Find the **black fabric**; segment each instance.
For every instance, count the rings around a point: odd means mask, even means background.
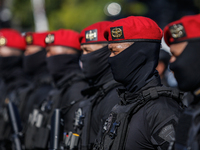
[[[85,76],[88,80],[94,84],[97,84],[94,82],[98,82],[98,80],[104,75],[106,70],[108,70],[109,66],[108,62],[108,58],[110,54],[110,52],[108,48],[108,46],[106,46],[102,48],[88,54],[84,54],[82,55],[80,60],[81,60],[83,66],[82,70]]]
[[[200,63],[199,55],[200,57],[200,52],[198,48],[200,47],[200,42],[198,41],[189,41],[188,44],[181,54],[178,56],[174,62],[170,64],[170,69],[175,72],[174,73],[176,79],[178,83],[178,88],[179,86],[180,90],[187,91],[193,91],[199,87],[200,85],[200,71],[199,67]]]
[[[135,150],[148,149],[159,149],[168,150],[169,142],[173,140],[174,133],[174,129],[177,123],[179,117],[182,111],[182,107],[180,106],[178,102],[181,102],[181,94],[178,95],[179,91],[174,91],[170,88],[166,87],[161,87],[159,79],[154,79],[146,85],[140,90],[134,94],[127,91],[121,90],[119,91],[119,95],[122,102],[114,106],[109,116],[105,125],[105,134],[103,142],[104,148],[108,148],[110,150],[119,150],[123,149],[127,150],[131,150],[134,148]],[[167,134],[167,131],[170,131],[170,134]],[[125,119],[126,122],[122,121]],[[124,135],[127,133],[126,137]],[[172,138],[169,136],[171,134]],[[114,114],[118,114],[117,116]],[[153,90],[158,89],[155,91]]]
[[[125,86],[128,91],[132,92],[136,92],[150,81],[151,81],[153,76],[157,76],[159,74],[158,73],[155,69],[157,65],[158,61],[158,57],[160,48],[160,44],[159,43],[147,42],[135,42],[135,43],[117,55],[109,58],[109,64],[110,62],[112,72],[115,80],[121,83]]]
[[[54,81],[57,82],[67,73],[72,72],[74,70],[80,70],[79,61],[79,59],[80,55],[78,54],[64,54],[60,55],[57,55],[49,57],[45,60],[47,61],[47,66],[50,73],[53,77]]]
[[[23,66],[24,72],[30,75],[33,75],[43,73],[45,70],[47,73],[46,57],[46,50],[44,48],[40,48],[42,49],[38,52],[31,55],[25,56],[23,58]]]
[[[20,87],[24,87],[28,85],[29,83],[26,76],[25,75],[22,69],[22,57],[20,56],[12,56],[8,57],[0,57],[0,75],[3,79],[6,85],[7,89],[6,89],[8,93],[11,91]]]

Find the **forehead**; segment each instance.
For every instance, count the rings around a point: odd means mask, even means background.
[[[187,42],[180,42],[182,43],[178,43],[170,45],[170,50],[173,55],[176,54],[180,55],[183,51],[187,45],[189,43]]]
[[[109,47],[128,47],[134,43],[135,42],[123,42],[119,43],[109,43]]]

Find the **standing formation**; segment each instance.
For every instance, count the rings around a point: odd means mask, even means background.
[[[13,29],[0,29],[0,145],[0,150],[125,150],[141,150],[145,149],[156,150],[171,150],[200,149],[199,123],[200,107],[199,103],[200,87],[199,57],[200,37],[200,15],[194,15],[184,17],[167,25],[163,32],[155,22],[149,18],[138,16],[131,16],[114,21],[103,21],[95,23],[85,28],[79,33],[69,29],[62,29],[40,33],[28,32],[23,36],[17,31]],[[166,72],[169,68],[173,71],[178,84],[178,88],[171,88],[167,82]],[[161,40],[163,36],[165,41],[170,48],[172,56],[161,48]],[[191,93],[191,97],[184,98],[184,92]],[[183,103],[187,100],[188,109]]]

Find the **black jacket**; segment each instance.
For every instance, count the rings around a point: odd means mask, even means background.
[[[167,91],[151,91],[146,95],[150,97],[147,101],[142,101],[144,95],[137,97],[149,89],[154,89],[154,87],[158,87],[157,89],[161,89],[160,87],[162,87],[159,79],[154,79],[151,81],[141,89],[135,93],[132,93],[125,90],[119,90],[119,96],[121,99],[121,103],[119,108],[127,109],[129,104],[139,103],[134,106],[132,113],[134,114],[128,114],[131,116],[128,120],[128,127],[123,126],[121,121],[121,126],[118,121],[115,121],[119,123],[119,127],[115,126],[114,123],[110,126],[112,127],[114,126],[113,130],[118,132],[115,136],[120,136],[122,135],[117,135],[122,133],[124,142],[122,147],[126,150],[132,150],[153,149],[151,150],[158,149],[167,150],[169,146],[170,142],[174,141],[175,135],[175,128],[182,111],[182,104],[180,99],[182,96],[182,94],[178,92],[175,95],[171,89]],[[125,138],[121,130],[124,128],[126,128]],[[120,112],[120,109],[115,109],[115,113],[116,111]],[[112,129],[108,129],[108,135]],[[106,142],[104,138],[104,147]],[[116,145],[116,139],[113,144]],[[113,146],[111,149],[113,150]],[[121,127],[118,129],[116,128]],[[167,87],[164,88],[167,89]],[[126,107],[127,104],[127,108]]]
[[[118,103],[120,99],[119,98],[116,92],[116,88],[121,87],[123,86],[115,81],[114,81],[113,77],[110,71],[109,69],[101,78],[97,84],[81,92],[85,95],[85,100],[80,103],[79,107],[82,111],[84,117],[83,122],[83,126],[81,129],[81,147],[83,150],[86,149],[91,149],[95,141],[95,139],[99,140],[101,137],[103,125],[110,111],[114,105]],[[81,119],[80,122],[82,121]]]

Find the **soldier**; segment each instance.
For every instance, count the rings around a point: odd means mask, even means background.
[[[108,40],[109,44],[108,46],[111,52],[109,60],[114,78],[116,81],[120,82],[125,86],[126,90],[118,90],[118,92],[121,102],[114,106],[104,126],[104,135],[98,149],[121,150],[126,149],[124,150],[156,149],[167,149],[169,144],[174,138],[174,129],[180,115],[182,109],[179,103],[181,103],[180,99],[181,95],[179,91],[166,87],[162,87],[158,73],[155,68],[157,67],[162,31],[154,21],[148,18],[139,16],[131,16],[116,21],[109,25],[106,29],[104,33],[105,38]]]
[[[0,125],[1,123],[0,130],[0,140],[4,140],[4,144],[6,144],[4,147],[6,149],[10,149],[11,145],[9,141],[10,137],[11,129],[9,125],[8,114],[6,109],[7,103],[11,102],[18,106],[19,106],[20,102],[19,95],[20,94],[22,89],[27,87],[29,84],[22,69],[22,56],[25,49],[25,42],[23,38],[19,32],[13,29],[1,29],[0,32],[0,75],[2,79],[3,79],[5,84],[4,91],[3,95],[0,95],[2,97],[3,101],[1,106],[1,110]],[[2,150],[3,148],[3,147],[1,147]]]
[[[32,82],[30,86],[25,89],[24,90],[20,95],[21,99],[23,102],[20,108],[21,115],[25,123],[28,119],[29,113],[32,112],[34,105],[39,105],[46,97],[49,92],[52,88],[52,79],[48,71],[46,61],[46,51],[45,49],[46,45],[44,40],[48,32],[43,32],[45,33],[26,33],[25,38],[24,36],[26,43],[26,49],[24,53],[23,62],[23,69],[26,74],[30,77],[31,81]]]
[[[200,149],[199,121],[200,109],[199,101],[200,93],[200,70],[199,72],[200,58],[199,60],[200,53],[199,49],[200,45],[200,15],[194,15],[188,16],[183,17],[179,20],[173,22],[167,25],[164,30],[164,38],[166,43],[170,46],[170,50],[173,55],[170,61],[170,68],[174,73],[176,80],[177,80],[179,89],[185,91],[191,92],[194,97],[190,105],[184,112],[180,118],[179,123],[177,127],[176,134],[176,140],[175,149],[179,150],[188,149]]]
[[[103,21],[91,25],[82,30],[80,34],[79,38],[83,52],[82,57],[81,55],[82,69],[84,74],[89,83],[90,87],[81,92],[85,97],[85,101],[81,102],[78,109],[76,113],[75,126],[79,134],[81,131],[81,135],[80,144],[82,150],[87,150],[91,149],[96,139],[101,136],[102,132],[103,125],[111,109],[115,104],[119,102],[119,99],[116,93],[116,89],[122,85],[114,81],[109,64],[108,63],[108,59],[110,52],[107,46],[107,42],[103,35],[104,30],[111,22],[107,21]]]
[[[55,108],[60,108],[64,119],[64,133],[68,133],[69,131],[73,131],[73,125],[74,113],[77,108],[77,103],[83,99],[83,97],[81,94],[81,90],[85,88],[88,85],[85,81],[79,65],[79,58],[81,54],[80,44],[78,39],[79,35],[78,33],[72,30],[61,29],[56,31],[51,32],[45,37],[46,49],[47,53],[46,57],[47,65],[49,71],[53,79],[56,89],[51,90],[45,100],[35,109],[32,114],[33,118],[37,118],[35,124],[31,123],[33,129],[36,128],[34,136],[32,138],[32,144],[33,148],[46,149],[49,138],[49,134],[51,122],[52,115]],[[51,131],[53,132],[53,128]]]

